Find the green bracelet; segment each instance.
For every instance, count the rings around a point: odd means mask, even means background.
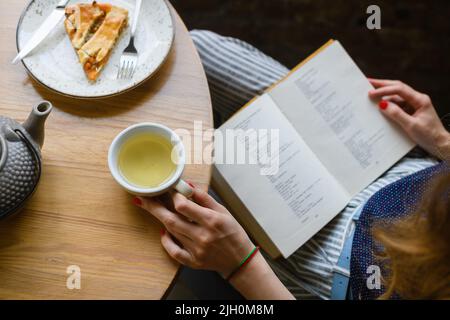
[[[259,246],[255,246],[255,248],[244,258],[236,269],[232,272],[230,274],[226,279],[228,281],[243,267],[250,262],[250,261],[256,254],[259,250],[260,248]]]

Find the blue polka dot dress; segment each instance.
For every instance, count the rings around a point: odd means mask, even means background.
[[[350,270],[351,273],[350,280],[351,299],[364,300],[376,299],[385,292],[385,288],[381,282],[381,289],[370,289],[367,283],[368,278],[373,274],[373,268],[368,268],[371,266],[376,266],[380,263],[374,258],[374,253],[379,252],[383,249],[380,244],[375,242],[371,233],[371,229],[375,222],[380,222],[384,224],[388,224],[401,217],[411,212],[413,212],[425,191],[428,183],[436,176],[445,172],[450,172],[450,168],[448,163],[443,162],[435,166],[423,170],[389,185],[379,191],[370,198],[365,206],[357,223],[352,248]],[[383,266],[379,265],[382,276],[387,276],[383,271]],[[396,295],[390,298],[396,299],[401,298]]]

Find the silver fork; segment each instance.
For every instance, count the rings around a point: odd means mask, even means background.
[[[134,44],[134,40],[140,11],[142,2],[142,0],[136,0],[136,2],[131,33],[131,38],[129,44],[122,54],[120,60],[119,69],[117,75],[117,79],[131,79],[135,73],[138,62],[138,52]]]

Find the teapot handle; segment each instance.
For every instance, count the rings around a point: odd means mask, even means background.
[[[0,136],[0,172],[1,170],[5,164],[6,163],[8,151],[6,142],[5,138],[1,135]]]

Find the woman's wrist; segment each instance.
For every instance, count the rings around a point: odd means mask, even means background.
[[[250,263],[253,258],[258,254],[260,248],[258,247],[260,246],[254,246],[252,250],[245,256],[233,270],[226,278],[227,281],[230,281],[234,276],[236,274],[242,269],[246,267],[246,265]]]
[[[445,131],[436,136],[436,140],[435,138],[436,143],[435,143],[437,151],[437,155],[440,159],[448,161],[450,161],[450,133],[447,131]]]
[[[238,272],[230,279],[230,283],[236,288],[248,285],[251,280],[261,277],[268,274],[270,270],[266,267],[264,259],[261,253],[259,251],[254,258],[243,268]]]
[[[260,252],[258,252],[251,260],[230,279],[230,284],[244,296],[248,299],[266,300],[271,299],[284,299],[282,300],[295,299],[276,276]]]

